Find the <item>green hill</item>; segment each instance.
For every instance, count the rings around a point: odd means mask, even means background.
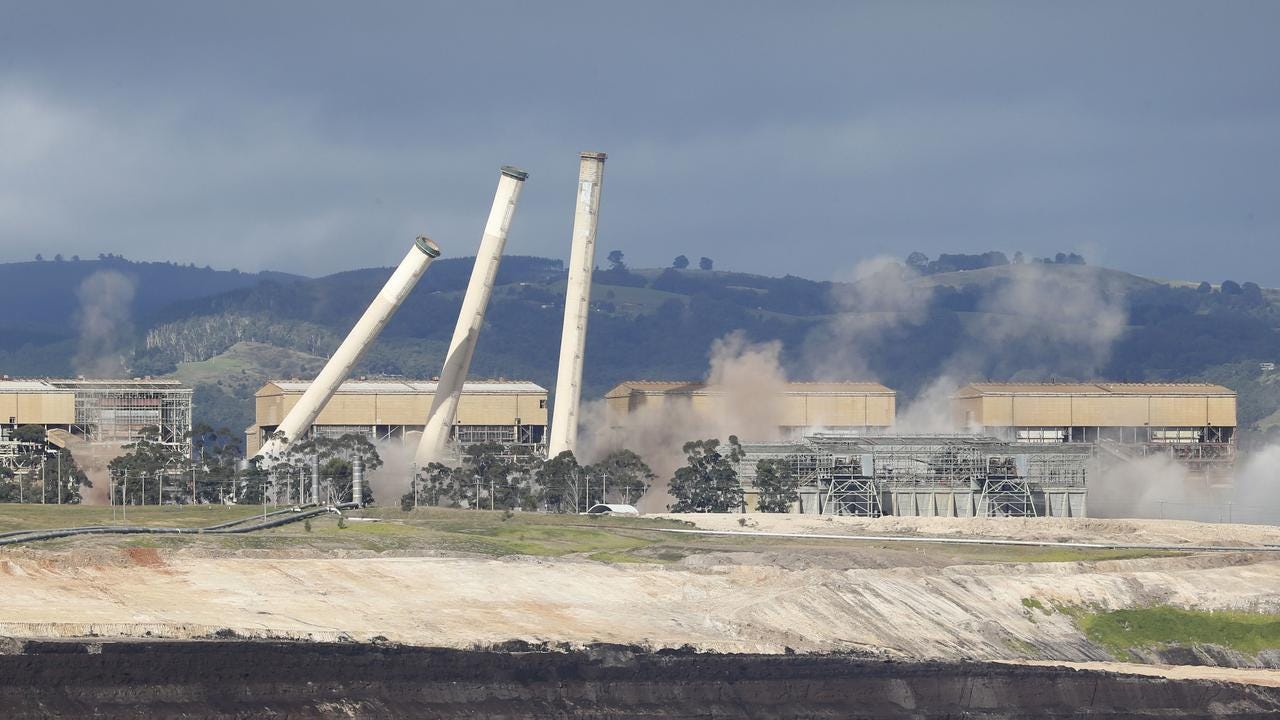
[[[25,262],[0,264],[0,305],[7,311],[0,315],[0,368],[9,375],[64,375],[79,371],[74,362],[82,332],[96,332],[120,337],[126,350],[132,343],[133,333],[155,321],[160,310],[176,303],[221,294],[266,282],[292,282],[301,276],[273,272],[245,273],[156,262],[132,262],[117,256],[104,254],[97,259]]]
[[[1280,359],[1280,309],[1275,292],[1228,281],[1212,287],[1182,282],[1162,282],[1077,262],[1006,264],[1000,254],[946,256],[908,273],[900,265],[858,281],[839,283],[721,271],[617,268],[596,271],[584,383],[587,397],[598,396],[622,379],[704,378],[712,342],[736,330],[754,342],[778,341],[786,374],[797,379],[876,379],[898,390],[904,404],[938,378],[1171,380],[1201,377],[1252,393],[1241,405],[1242,424],[1256,424],[1280,410],[1280,386],[1262,376],[1257,363]],[[270,376],[309,375],[335,348],[390,274],[390,267],[348,271],[319,279],[240,276],[244,285],[202,294],[201,287],[137,314],[131,330],[133,374],[173,374],[196,386],[200,420],[238,429],[248,423],[251,392]],[[504,259],[472,368],[473,376],[524,378],[552,387],[558,351],[566,272],[558,260],[515,256]],[[473,258],[437,260],[357,369],[360,374],[428,377],[437,374],[455,322]],[[0,372],[16,373],[65,350],[66,332],[25,344],[19,354],[0,355]],[[189,278],[190,269],[169,266],[168,271]]]

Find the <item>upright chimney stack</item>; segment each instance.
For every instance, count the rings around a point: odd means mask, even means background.
[[[281,451],[309,429],[318,415],[425,272],[433,260],[441,255],[439,247],[427,237],[420,236],[379,293],[317,376],[277,428],[284,439],[272,439],[264,443],[257,456],[270,459],[272,455]]]
[[[314,453],[311,458],[310,470],[311,478],[311,502],[317,505],[321,505],[320,490],[319,455]]]
[[[575,210],[564,319],[548,452],[548,457],[553,458],[567,450],[576,452],[582,375],[599,209],[605,153],[585,152],[580,155],[580,169]]]
[[[415,459],[417,466],[425,468],[429,463],[443,460],[461,395],[495,281],[510,226],[527,173],[509,166],[503,166],[499,181],[458,319],[439,379]]]
[[[353,458],[351,463],[352,469],[352,501],[358,505],[363,507],[364,472],[365,468],[363,459],[358,455]]]

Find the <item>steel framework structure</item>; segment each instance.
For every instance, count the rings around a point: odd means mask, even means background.
[[[801,496],[817,497],[817,508],[801,508],[802,512],[873,517],[885,514],[929,515],[1034,516],[1044,511],[1065,512],[1070,503],[1050,501],[1050,494],[1073,493],[1083,500],[1088,467],[1094,456],[1092,447],[1080,445],[1039,445],[1012,443],[984,436],[958,434],[878,436],[817,433],[796,442],[744,443],[744,457],[738,464],[739,477],[744,486],[755,487],[757,462],[764,459],[781,459],[788,464],[803,490]]]
[[[48,381],[54,387],[73,390],[75,398],[75,424],[71,430],[91,442],[129,442],[139,439],[144,428],[155,427],[159,431],[158,441],[164,444],[178,446],[188,444],[192,421],[192,402],[193,390],[177,381],[163,380],[137,380],[85,379],[67,380],[58,379]]]

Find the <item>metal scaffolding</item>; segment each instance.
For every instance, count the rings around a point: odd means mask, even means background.
[[[986,516],[1084,515],[1087,468],[1095,453],[1089,446],[1017,444],[984,436],[955,434],[882,436],[818,433],[793,442],[744,443],[744,457],[738,464],[739,477],[748,493],[755,491],[756,464],[763,459],[782,459],[788,464],[800,485],[801,512],[872,517],[884,514],[909,515]]]
[[[155,427],[158,431],[158,441],[166,445],[183,446],[188,444],[192,421],[192,389],[175,380],[51,379],[48,383],[56,388],[74,391],[75,421],[71,431],[94,443],[126,443],[139,439],[144,428]]]

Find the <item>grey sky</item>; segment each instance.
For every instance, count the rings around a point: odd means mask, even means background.
[[[1078,249],[1102,264],[1163,277],[1280,283],[1280,2],[936,3],[416,3],[0,2],[0,260],[30,259],[35,254],[120,252],[130,257],[318,274],[397,261],[416,233],[432,234],[450,256],[474,254],[501,163],[530,171],[508,252],[566,257],[578,150],[608,151],[600,250],[623,249],[632,265],[667,265],[675,254],[712,256],[723,269],[837,278],[867,256],[999,249],[1036,254]]]

